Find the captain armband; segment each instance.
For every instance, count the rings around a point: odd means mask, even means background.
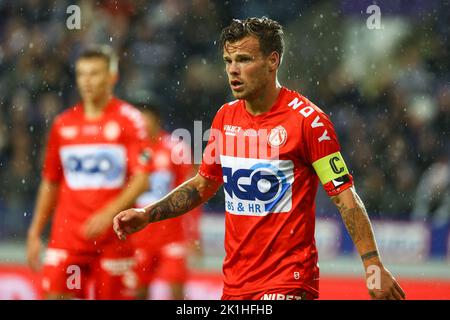
[[[316,161],[312,164],[325,190],[329,196],[335,196],[345,190],[349,188],[353,185],[353,177],[348,171],[347,167],[342,156],[340,152],[336,152],[320,159]]]

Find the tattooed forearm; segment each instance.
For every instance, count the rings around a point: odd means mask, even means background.
[[[365,239],[373,241],[373,234],[368,216],[360,199],[356,197],[357,201],[356,206],[352,208],[348,208],[338,197],[334,197],[333,200],[340,212],[345,225],[355,245],[362,240]]]
[[[355,244],[361,240],[361,236],[358,227],[357,217],[358,212],[356,212],[357,208],[352,208],[354,209],[347,209],[341,212],[342,217],[345,225],[352,239]]]
[[[332,197],[332,200],[338,208],[344,223],[361,257],[363,263],[366,268],[372,264],[381,264],[381,260],[379,256],[376,242],[371,223],[363,203],[362,201],[353,188],[351,188],[341,193],[337,196]]]
[[[148,210],[149,222],[155,222],[179,216],[191,210],[201,203],[202,200],[198,191],[196,188],[188,184],[184,184],[177,188],[162,199],[149,207]]]

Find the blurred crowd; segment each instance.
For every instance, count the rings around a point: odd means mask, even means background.
[[[348,5],[348,1],[249,1],[165,0],[77,1],[81,11],[81,29],[69,30],[65,22],[70,15],[65,11],[72,1],[20,0],[12,2],[0,1],[0,131],[0,237],[24,237],[33,208],[47,132],[55,115],[77,101],[73,62],[78,53],[90,43],[103,43],[112,46],[120,55],[120,78],[116,92],[119,97],[132,102],[152,102],[160,107],[168,130],[182,127],[192,130],[194,120],[203,120],[203,131],[208,128],[217,109],[226,101],[232,100],[217,42],[220,30],[234,18],[266,15],[281,22],[285,27],[287,49],[279,77],[282,84],[302,93],[328,113],[336,127],[347,163],[355,179],[356,186],[371,216],[427,220],[437,223],[448,223],[450,219],[450,152],[449,148],[450,104],[450,7],[443,1],[428,1],[422,6],[404,0],[404,7],[380,4],[382,29],[372,30],[366,26],[367,14],[365,10],[372,2],[361,1],[360,8]],[[331,215],[337,213],[322,191],[318,199],[318,215]],[[224,209],[219,195],[209,205],[210,210],[219,211]]]

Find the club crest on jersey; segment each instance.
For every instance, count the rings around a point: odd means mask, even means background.
[[[268,142],[272,147],[276,147],[276,148],[281,146],[286,142],[287,138],[287,132],[285,128],[284,127],[280,125],[272,129],[269,134],[268,141]]]
[[[262,216],[272,213],[290,212],[292,205],[292,192],[291,187],[294,179],[293,168],[293,162],[289,160],[275,160],[253,159],[225,156],[221,156],[221,161],[223,174],[226,211],[232,214]]]
[[[114,121],[108,121],[110,122],[106,123],[103,129],[103,133],[106,139],[111,140],[116,140],[120,133],[120,127],[118,123]]]

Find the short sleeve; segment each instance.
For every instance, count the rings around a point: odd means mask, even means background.
[[[52,126],[50,131],[48,135],[47,145],[42,172],[42,177],[47,180],[54,182],[58,182],[62,179],[63,171],[59,151],[60,144],[59,139],[58,126],[55,120]]]
[[[202,162],[199,169],[199,174],[208,179],[220,182],[224,181],[223,180],[222,168],[220,162],[220,154],[223,138],[222,140],[221,122],[222,124],[221,115],[220,109],[214,119],[210,130],[210,134],[208,142],[203,153]]]
[[[317,107],[310,107],[316,112],[311,112],[309,116],[304,119],[302,128],[304,140],[304,154],[306,161],[312,166],[328,194],[333,196],[347,189],[353,185],[353,179],[349,172],[341,153],[341,149],[335,129],[331,121],[327,115]]]

